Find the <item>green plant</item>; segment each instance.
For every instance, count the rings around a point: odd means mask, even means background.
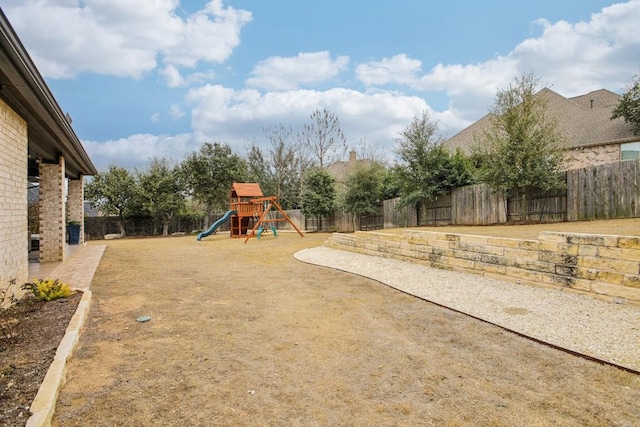
[[[57,279],[47,279],[45,280],[37,279],[33,282],[24,284],[22,288],[30,292],[36,300],[49,301],[56,299],[69,297],[74,293],[69,286],[61,282]]]
[[[0,291],[0,341],[3,341],[8,344],[14,344],[15,333],[12,328],[16,322],[13,318],[4,316],[4,312],[12,305],[18,301],[13,290],[17,280],[15,279],[11,279],[8,286],[4,289]],[[5,347],[0,346],[0,351],[4,351]]]
[[[67,222],[67,225],[80,225],[80,222],[75,220],[71,220]]]

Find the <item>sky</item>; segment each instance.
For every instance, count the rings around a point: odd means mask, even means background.
[[[524,74],[534,73],[541,84],[568,98],[604,88],[621,94],[640,70],[640,0],[618,2],[601,0],[460,0],[438,1],[412,0],[305,0],[0,0],[0,5],[62,109],[72,117],[74,129],[97,168],[104,171],[111,163],[129,168],[144,168],[153,157],[167,157],[177,162],[206,142],[222,142],[243,156],[251,143],[268,150],[269,142],[264,129],[282,125],[295,131],[310,121],[311,112],[325,108],[337,116],[350,148],[368,146],[392,162],[399,133],[426,110],[437,123],[440,135],[447,139],[488,113],[497,92]]]

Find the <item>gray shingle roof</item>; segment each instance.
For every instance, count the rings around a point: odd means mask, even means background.
[[[611,113],[620,100],[620,96],[606,89],[602,89],[572,98],[566,98],[548,88],[544,88],[535,95],[542,96],[547,101],[549,110],[558,120],[558,126],[566,141],[567,148],[574,148],[632,141],[640,139],[640,136],[634,136],[629,125],[621,118],[610,120]],[[487,125],[492,114],[488,114],[443,143],[451,152],[460,147],[467,155],[475,143],[474,137]]]

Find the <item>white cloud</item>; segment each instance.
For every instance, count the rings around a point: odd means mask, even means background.
[[[361,64],[357,66],[355,72],[358,79],[367,85],[381,85],[390,83],[411,84],[416,78],[416,74],[421,71],[422,62],[418,60],[409,58],[406,54],[401,54],[388,58],[384,58],[380,61],[374,61],[367,64]]]
[[[301,90],[262,93],[254,89],[236,90],[217,85],[208,85],[189,91],[188,101],[193,105],[192,116],[192,125],[195,132],[206,140],[219,140],[228,143],[239,150],[243,149],[243,141],[261,134],[264,127],[280,123],[296,129],[309,120],[309,116],[315,109],[325,107],[339,117],[341,127],[350,143],[365,138],[373,144],[380,145],[390,150],[398,133],[416,116],[429,107],[422,98],[397,94],[385,91],[376,91],[367,93],[341,88],[336,88],[325,91]]]
[[[561,21],[552,24],[544,20],[539,20],[538,24],[542,27],[542,33],[540,37],[524,40],[509,55],[510,59],[517,62],[522,70],[532,70],[543,79],[542,83],[551,82],[556,90],[568,96],[579,95],[604,86],[612,90],[619,90],[630,77],[638,72],[640,53],[640,1],[634,0],[603,8],[601,12],[593,14],[589,22],[580,22],[573,24]]]
[[[186,67],[194,67],[200,61],[215,63],[224,62],[231,54],[234,48],[240,44],[240,30],[244,25],[252,20],[252,16],[250,12],[229,7],[224,7],[221,0],[212,0],[200,11],[188,17],[180,33],[176,35],[178,42],[164,50],[165,60],[171,63]]]
[[[217,63],[224,62],[239,43],[239,31],[251,18],[250,12],[222,6],[222,0],[213,0],[206,4],[203,9],[183,19],[176,14],[179,0],[87,0],[81,1],[25,0],[20,2],[11,2],[3,8],[42,74],[49,78],[71,78],[83,72],[89,72],[120,77],[141,78],[156,68],[160,59],[168,65],[193,67],[199,62]]]
[[[159,75],[165,80],[167,87],[172,88],[176,88],[185,86],[186,82],[182,76],[179,69],[173,65],[169,65],[159,71]]]
[[[179,68],[171,64],[159,70],[158,73],[165,85],[170,88],[183,88],[191,85],[213,80],[216,75],[214,71],[205,71],[183,74]]]
[[[173,105],[172,105],[170,110],[170,114],[174,119],[178,119],[184,117],[186,114],[182,109],[181,105],[175,104]]]
[[[253,77],[246,80],[247,86],[273,90],[293,90],[301,86],[323,82],[335,77],[346,69],[350,59],[346,56],[340,56],[333,60],[328,51],[308,53],[300,53],[295,57],[271,57],[257,64],[252,73]]]
[[[540,19],[535,23],[543,30],[539,36],[527,39],[515,46],[512,51],[476,64],[436,64],[424,75],[419,74],[421,62],[403,54],[359,65],[356,69],[357,76],[364,83],[371,86],[404,85],[410,89],[425,92],[445,92],[449,100],[449,114],[458,114],[460,123],[478,119],[487,112],[498,89],[503,88],[520,74],[533,73],[540,78],[540,84],[551,88],[565,96],[574,96],[605,87],[611,90],[620,90],[629,79],[638,72],[640,52],[640,0],[634,0],[603,8],[601,12],[593,14],[588,22],[569,23],[564,21],[553,23]]]
[[[89,140],[82,141],[87,152],[99,170],[104,170],[111,164],[116,164],[128,168],[143,167],[152,158],[165,156],[178,162],[182,160],[186,154],[199,149],[200,145],[191,134],[183,134],[174,136],[142,134],[137,134],[124,138],[100,142]]]

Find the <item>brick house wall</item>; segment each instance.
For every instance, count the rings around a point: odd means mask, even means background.
[[[0,303],[7,303],[6,298],[13,296],[20,297],[23,293],[20,286],[28,280],[28,247],[29,243],[27,205],[27,183],[28,148],[27,123],[12,109],[4,101],[0,100],[0,179],[0,266]]]
[[[620,144],[610,144],[608,145],[604,145],[576,148],[572,149],[567,152],[565,169],[570,170],[590,166],[597,166],[610,163],[617,162],[620,160]]]

